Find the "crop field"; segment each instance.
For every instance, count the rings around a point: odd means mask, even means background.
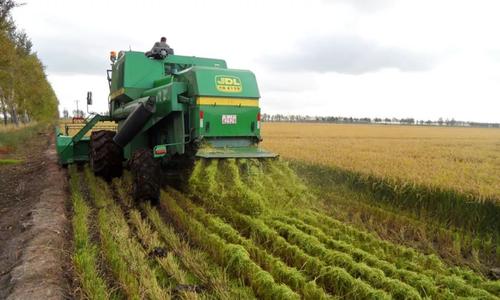
[[[278,123],[265,123],[263,127],[264,147],[278,153],[284,158],[292,161],[294,168],[311,186],[323,201],[325,211],[343,221],[372,232],[388,240],[416,248],[427,253],[435,253],[450,263],[465,265],[485,273],[500,266],[500,207],[499,203],[500,181],[500,131],[496,129],[355,125]]]
[[[71,136],[76,134],[85,124],[81,121],[77,121],[73,122],[72,120],[68,119],[64,120],[64,119],[59,121],[59,129],[62,134]],[[86,133],[86,136],[90,136],[91,131],[104,130],[116,130],[117,126],[116,123],[107,121],[101,121],[96,124],[92,129],[92,130]]]
[[[500,130],[492,128],[475,128],[400,126],[286,123],[264,123],[262,134],[264,138],[263,147],[279,153],[284,158],[303,161],[324,166],[332,166],[354,172],[373,175],[380,178],[396,179],[415,184],[455,190],[461,193],[473,195],[477,200],[500,202]]]
[[[131,175],[127,172],[120,178],[108,183],[94,176],[87,166],[69,168],[72,210],[73,244],[72,262],[77,276],[76,289],[81,297],[93,299],[168,299],[172,298],[191,299],[453,299],[461,298],[496,299],[500,296],[500,283],[466,266],[451,265],[438,256],[379,237],[376,233],[349,224],[335,217],[324,200],[298,176],[288,163],[282,160],[257,161],[252,159],[226,160],[197,160],[186,186],[179,189],[165,187],[157,204],[135,203],[131,198]]]

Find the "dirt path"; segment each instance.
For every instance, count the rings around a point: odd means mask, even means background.
[[[0,299],[59,299],[68,298],[68,272],[70,264],[67,257],[69,234],[69,227],[68,214],[66,206],[66,177],[57,164],[54,142],[54,136],[50,134],[40,134],[24,144],[19,154],[25,158],[22,164],[0,167]]]

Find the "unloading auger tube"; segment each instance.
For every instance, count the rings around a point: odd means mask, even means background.
[[[123,124],[114,137],[113,140],[117,145],[123,148],[139,133],[149,119],[153,115],[155,108],[155,96],[150,96],[148,100],[139,104],[125,120]]]

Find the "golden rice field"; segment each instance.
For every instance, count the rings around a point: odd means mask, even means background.
[[[71,119],[61,119],[58,124],[60,132],[66,135],[72,136],[76,134],[80,129],[84,127],[85,124],[82,122],[74,122],[73,123]],[[86,136],[90,136],[91,131],[104,130],[116,130],[117,126],[115,122],[103,121],[102,122],[98,122],[90,131],[86,133]]]
[[[414,183],[451,189],[466,194],[472,194],[480,198],[500,199],[500,130],[484,128],[449,128],[406,126],[358,125],[291,123],[264,123],[262,133],[264,138],[263,147],[278,153],[284,158],[303,161],[326,166],[333,166],[352,171],[370,174],[383,178],[394,178]]]

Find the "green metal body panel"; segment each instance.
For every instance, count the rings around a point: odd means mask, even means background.
[[[147,89],[153,88],[156,81],[168,76],[172,73],[194,66],[202,66],[226,69],[226,64],[224,60],[218,59],[204,58],[174,55],[170,55],[162,60],[151,59],[145,56],[143,52],[129,51],[123,51],[119,53],[117,61],[112,65],[112,74],[110,90],[110,100],[116,99],[127,102],[138,98]]]
[[[260,111],[259,107],[217,106],[200,105],[193,110],[193,117],[190,119],[195,120],[192,125],[197,135],[207,138],[212,137],[249,137],[260,138],[260,130],[257,126],[257,116]],[[236,116],[236,124],[222,124],[222,116]],[[199,111],[203,111],[204,116],[203,127],[200,126],[199,122],[196,122],[196,115],[199,115]]]
[[[222,97],[245,98],[260,98],[260,95],[255,76],[252,72],[246,70],[226,69],[195,66],[179,73],[180,80],[188,82],[188,96],[203,96]]]

